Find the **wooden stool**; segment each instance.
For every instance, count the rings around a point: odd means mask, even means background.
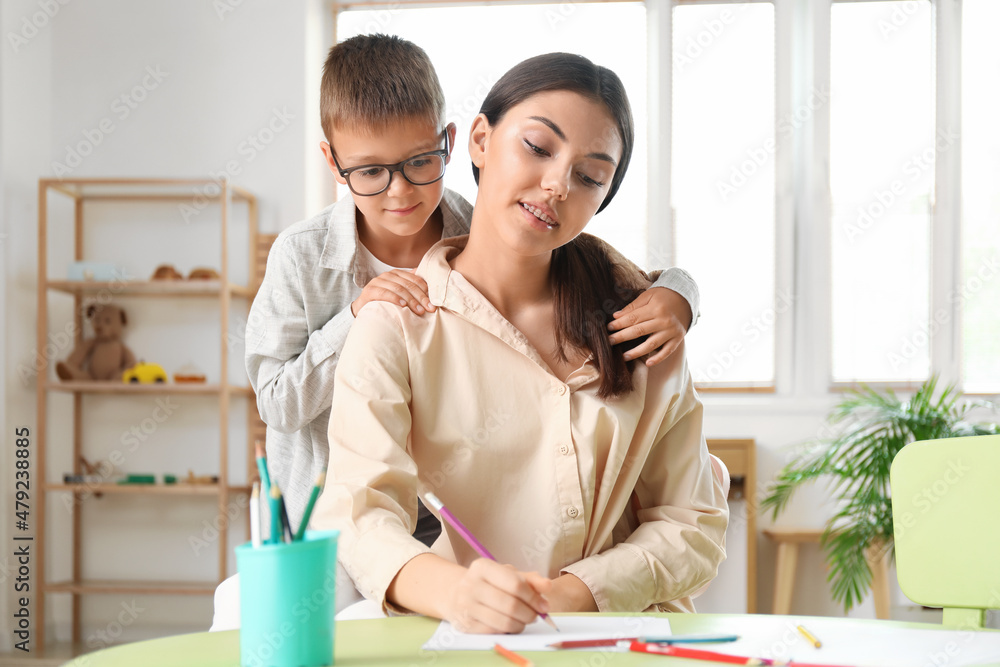
[[[772,614],[789,615],[794,586],[799,547],[803,543],[819,543],[823,529],[780,528],[776,527],[762,531],[765,535],[777,544],[773,608]],[[872,557],[869,561],[873,576],[872,585],[877,619],[888,620],[890,607],[888,576],[888,552],[875,548],[870,550]]]

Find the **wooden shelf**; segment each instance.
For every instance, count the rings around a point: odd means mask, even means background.
[[[124,395],[130,394],[139,395],[187,394],[202,395],[218,394],[224,389],[234,395],[252,395],[252,388],[248,386],[228,385],[224,387],[217,384],[183,383],[175,383],[133,384],[109,381],[68,381],[64,382],[47,382],[44,388],[49,391],[69,393],[115,394]]]
[[[103,293],[108,293],[116,297],[175,297],[179,296],[196,297],[210,297],[217,298],[223,292],[223,284],[218,280],[170,280],[148,281],[90,281],[50,280],[45,283],[47,289],[72,295],[79,296]],[[226,287],[233,296],[251,298],[255,291],[246,286],[229,283]]]
[[[252,442],[265,437],[251,387],[231,369],[231,342],[227,336],[236,309],[248,309],[261,279],[272,239],[257,234],[258,202],[252,194],[228,182],[212,178],[42,178],[38,187],[37,350],[46,350],[51,343],[50,303],[61,308],[72,302],[74,330],[68,337],[79,343],[84,339],[84,312],[88,303],[135,299],[179,300],[167,308],[187,307],[205,323],[206,333],[221,331],[209,345],[218,351],[218,363],[211,375],[215,383],[177,383],[172,381],[150,384],[135,384],[118,381],[58,381],[50,367],[40,369],[36,386],[37,424],[33,437],[37,469],[81,472],[80,458],[85,454],[84,413],[92,399],[84,400],[85,395],[103,395],[102,403],[128,397],[192,396],[207,408],[198,412],[199,421],[216,416],[219,440],[200,444],[217,452],[221,483],[193,484],[116,484],[118,478],[92,477],[100,483],[64,483],[62,477],[40,478],[41,491],[82,500],[106,494],[111,501],[94,511],[134,502],[140,495],[199,505],[199,510],[220,520],[213,549],[218,571],[212,582],[113,581],[89,580],[81,556],[86,542],[83,512],[72,512],[70,531],[49,530],[45,501],[36,506],[37,553],[33,575],[39,591],[32,598],[33,618],[45,619],[47,593],[71,593],[72,641],[81,642],[84,594],[131,594],[210,595],[229,572],[232,498],[248,496],[248,486],[234,486],[226,476],[234,455],[246,465],[247,474],[237,476],[239,485],[256,474]],[[167,232],[184,235],[183,244],[201,244],[209,233],[220,241],[215,280],[150,280],[140,268],[116,280],[96,281],[52,279],[50,254],[80,262],[102,256],[95,247],[87,248],[88,231],[118,203],[137,210],[148,206],[166,210],[191,206],[200,211],[208,204],[211,209],[186,231],[198,233],[189,237],[182,227]],[[140,257],[139,249],[155,250],[157,234],[163,232],[163,216],[151,216],[144,226],[142,214],[131,213],[139,222],[118,235],[135,248],[128,256]],[[68,554],[72,568],[63,575],[70,580],[50,584],[46,565],[51,553]],[[246,411],[247,440],[232,447],[231,407],[234,403]],[[233,284],[234,254],[247,259],[245,285]],[[45,648],[46,623],[38,622],[32,642],[33,652]],[[187,471],[182,458],[168,458],[156,472]],[[58,226],[50,225],[50,199],[58,201]],[[50,442],[49,423],[60,420],[58,443]],[[138,550],[156,549],[154,545],[129,542]],[[54,392],[71,399],[49,400]],[[157,261],[178,261],[175,257],[160,257]],[[112,237],[105,241],[116,246],[120,240]],[[174,253],[184,253],[187,245],[180,245]],[[190,342],[178,340],[174,344],[182,348]],[[215,310],[215,316],[206,320],[208,310]],[[151,518],[140,518],[133,521],[144,524]],[[120,526],[120,531],[126,534],[131,526]]]
[[[62,483],[45,484],[43,490],[57,492],[71,492],[133,495],[137,494],[160,495],[201,495],[206,496],[217,495],[223,487],[217,484],[189,484],[180,482],[175,484],[127,484],[105,483],[94,484],[82,483],[66,484]],[[231,486],[227,488],[230,493],[245,494],[250,493],[250,487],[244,486]]]
[[[190,201],[194,200],[221,201],[221,183],[218,179],[204,178],[181,179],[136,178],[84,178],[80,179],[40,179],[40,186],[79,200],[137,201]],[[254,196],[241,187],[228,183],[226,187],[234,201],[256,202]]]
[[[42,591],[46,593],[101,594],[155,594],[178,595],[213,595],[219,582],[156,582],[152,581],[104,580],[82,580],[47,583],[42,585]]]

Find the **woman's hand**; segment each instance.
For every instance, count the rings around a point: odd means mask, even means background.
[[[553,612],[591,612],[598,611],[598,606],[588,586],[581,580],[573,574],[566,573],[561,575],[552,581],[551,590],[546,596]]]
[[[645,335],[647,340],[624,354],[626,361],[648,354],[652,355],[646,360],[647,366],[655,366],[669,357],[680,345],[692,321],[692,314],[690,306],[686,299],[676,292],[664,287],[653,287],[645,291],[623,309],[614,313],[614,319],[608,325],[609,331],[615,332],[609,337],[612,345],[638,338]]]
[[[549,605],[546,596],[552,586],[552,581],[533,572],[521,572],[509,565],[503,565],[487,559],[476,559],[468,569],[430,553],[424,553],[413,558],[404,565],[391,583],[386,593],[387,600],[392,604],[414,612],[447,620],[458,630],[469,633],[519,633],[541,613],[548,613]]]
[[[351,305],[352,314],[356,316],[362,306],[371,301],[383,301],[405,307],[409,307],[416,315],[421,315],[425,312],[434,312],[435,308],[429,300],[427,285],[423,278],[406,269],[395,269],[378,275],[366,284],[358,298]]]
[[[462,632],[495,634],[502,633],[519,633],[541,613],[548,613],[549,605],[545,595],[552,587],[552,581],[533,572],[519,572],[513,566],[500,564],[487,559],[477,559],[454,584],[445,606],[445,619]]]

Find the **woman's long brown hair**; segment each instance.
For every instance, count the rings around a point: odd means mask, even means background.
[[[602,399],[623,396],[632,390],[632,363],[624,360],[623,353],[640,342],[611,346],[606,327],[614,312],[621,309],[649,285],[644,275],[601,240],[582,233],[569,243],[553,251],[549,277],[555,295],[556,335],[561,356],[565,359],[568,347],[590,351],[602,377],[598,394]],[[495,126],[509,109],[537,93],[559,90],[572,91],[604,104],[615,121],[622,144],[622,154],[604,200],[598,210],[604,209],[618,190],[629,163],[634,143],[634,125],[628,98],[621,80],[613,71],[595,64],[581,56],[564,53],[551,53],[524,60],[501,77],[489,92],[480,110],[491,126]],[[478,185],[478,168],[473,164],[474,177]],[[613,262],[612,253],[621,259]]]

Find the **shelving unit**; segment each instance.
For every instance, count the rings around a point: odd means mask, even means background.
[[[34,650],[44,649],[46,595],[67,594],[72,596],[72,642],[81,642],[81,596],[91,594],[212,595],[218,582],[227,577],[228,520],[219,521],[217,581],[194,582],[166,581],[110,581],[85,579],[81,553],[84,537],[80,510],[73,511],[71,535],[50,540],[46,533],[46,501],[49,494],[73,493],[74,507],[106,494],[129,498],[144,495],[171,498],[217,496],[217,518],[226,516],[231,496],[249,493],[248,486],[229,484],[230,441],[229,430],[230,401],[234,396],[247,398],[247,444],[240,443],[236,451],[247,464],[247,481],[254,476],[252,441],[264,437],[251,387],[230,384],[227,334],[233,299],[245,300],[247,310],[260,282],[263,266],[258,245],[256,198],[244,189],[212,179],[40,179],[38,194],[38,281],[37,350],[45,350],[50,330],[49,314],[50,294],[59,293],[72,296],[76,340],[83,339],[83,304],[111,292],[116,298],[199,299],[217,302],[221,335],[219,343],[219,382],[210,384],[169,383],[140,385],[111,382],[61,382],[53,376],[54,359],[44,359],[37,380],[37,425],[34,435],[33,481],[44,491],[35,504],[36,543],[34,612],[35,624]],[[48,265],[49,197],[61,195],[73,199],[73,260],[84,261],[84,204],[97,201],[157,205],[198,201],[217,205],[221,250],[219,280],[83,282],[51,279]],[[49,454],[77,474],[82,474],[83,435],[82,408],[86,395],[111,397],[180,395],[214,397],[218,400],[219,433],[218,450],[218,483],[202,484],[177,483],[169,485],[69,484],[53,482],[48,472]],[[248,240],[247,284],[234,284],[230,279],[230,230],[233,201],[246,203]],[[59,393],[72,395],[72,445],[58,448],[47,442],[50,395]],[[72,551],[72,575],[69,581],[48,581],[46,577],[46,553],[52,543]],[[203,213],[205,220],[217,213]]]

